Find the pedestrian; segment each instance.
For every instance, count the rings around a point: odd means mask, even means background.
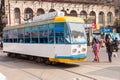
[[[94,45],[94,39],[93,37],[92,43],[92,47],[94,55],[93,63],[95,61],[97,61],[96,58],[94,47],[95,43]]]
[[[117,53],[118,49],[119,42],[117,38],[116,36],[113,42],[114,49],[115,49]]]
[[[105,43],[104,39],[101,39],[100,41],[100,45],[101,47],[105,47]]]
[[[100,46],[100,45],[96,38],[93,38],[93,44],[92,48],[93,46],[93,51],[95,56],[94,61],[100,62],[99,56]]]
[[[106,37],[106,50],[108,54],[108,58],[109,62],[112,62],[112,56],[113,48],[113,44],[109,36],[107,39]]]
[[[3,41],[0,41],[0,47],[3,48]]]
[[[106,34],[105,38],[105,42],[107,42],[107,39],[112,37],[109,35],[111,34]]]

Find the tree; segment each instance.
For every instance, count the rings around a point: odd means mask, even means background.
[[[6,24],[2,23],[2,17],[5,13],[4,6],[4,0],[0,0],[0,37],[2,37],[3,26]]]

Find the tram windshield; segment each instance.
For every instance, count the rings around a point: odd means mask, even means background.
[[[77,23],[68,23],[69,26],[71,31],[71,39],[72,43],[86,42],[85,30],[83,24]]]

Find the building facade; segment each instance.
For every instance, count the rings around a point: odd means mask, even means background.
[[[16,25],[24,23],[29,21],[32,20],[33,17],[36,16],[50,12],[58,10],[64,11],[66,16],[75,16],[83,18],[86,22],[87,23],[91,23],[96,25],[97,26],[105,27],[106,26],[112,26],[114,24],[115,16],[115,8],[113,4],[111,3],[107,3],[103,2],[106,0],[101,1],[103,0],[97,1],[99,0],[70,0],[72,1],[68,0],[5,0],[5,12],[7,16],[8,20],[8,24],[6,25]]]

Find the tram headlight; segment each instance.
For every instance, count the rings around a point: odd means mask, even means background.
[[[86,50],[86,48],[82,48],[82,52],[85,52]]]
[[[73,49],[72,51],[73,53],[77,52],[77,49]]]

